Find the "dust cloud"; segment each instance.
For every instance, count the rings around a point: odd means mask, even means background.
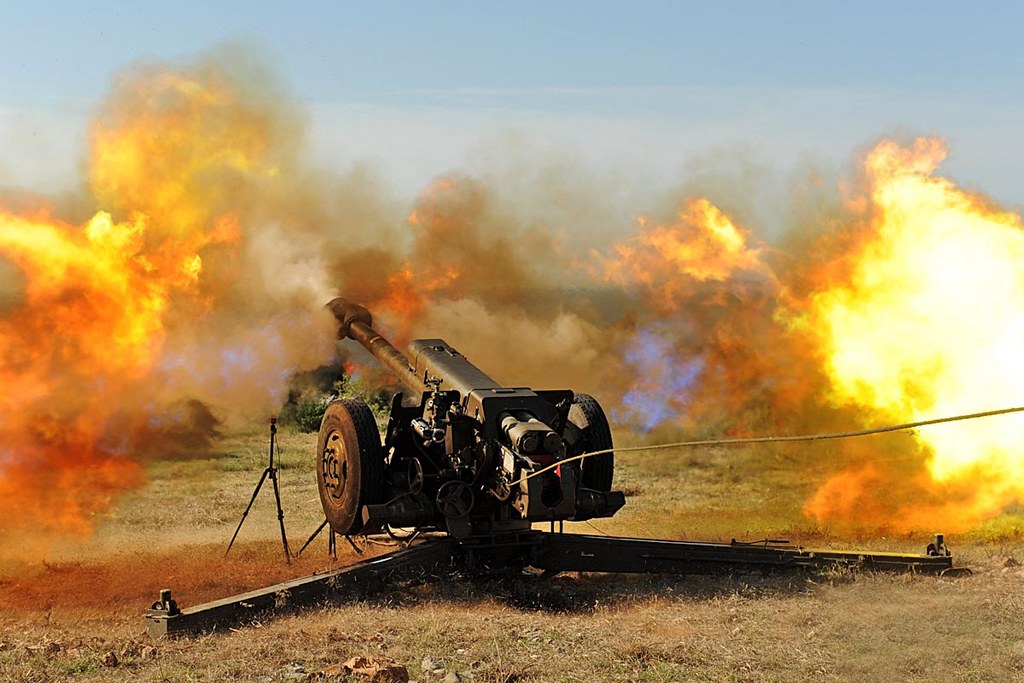
[[[901,416],[863,399],[839,399],[833,340],[822,334],[821,297],[850,288],[865,246],[878,236],[883,203],[874,191],[893,177],[940,181],[914,157],[895,161],[882,178],[862,161],[843,174],[809,165],[783,182],[747,148],[692,162],[687,176],[648,207],[623,206],[613,181],[574,167],[563,156],[513,152],[478,173],[441,172],[410,202],[396,195],[368,168],[326,169],[312,164],[304,110],[279,77],[247,50],[227,47],[179,64],[140,62],[121,72],[91,122],[81,193],[52,198],[0,191],[0,373],[6,388],[0,418],[0,533],[37,527],[88,536],[93,520],[144,479],[144,458],[204,451],[217,431],[261,420],[281,408],[292,375],[338,360],[334,321],[321,307],[336,295],[360,302],[372,310],[379,328],[399,345],[417,336],[442,336],[502,383],[540,388],[571,388],[596,395],[619,427],[654,436],[666,425],[693,435],[742,435],[834,430]],[[807,514],[821,524],[876,524],[878,519],[935,502],[929,447],[908,439],[896,446],[902,465],[892,466],[857,444],[835,451],[836,469],[849,473],[848,485],[830,479],[813,497]],[[962,480],[949,481],[945,490],[972,497]],[[619,225],[597,210],[599,206],[631,220]]]

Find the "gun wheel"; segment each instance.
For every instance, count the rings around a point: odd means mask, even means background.
[[[613,445],[609,424],[603,410],[598,402],[590,395],[577,393],[570,408],[568,419],[570,429],[574,427],[577,432],[572,455],[611,449]],[[611,491],[614,468],[614,454],[610,452],[584,459],[581,464],[582,470],[581,485],[586,488],[603,492]]]
[[[363,526],[361,511],[364,505],[382,502],[386,485],[384,455],[374,416],[366,404],[359,400],[341,399],[330,403],[323,417],[318,438],[317,451],[318,455],[317,480],[320,497],[325,516],[334,531],[344,535],[356,534]]]

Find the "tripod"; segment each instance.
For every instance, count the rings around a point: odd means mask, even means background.
[[[281,503],[277,473],[277,469],[274,465],[274,459],[277,428],[277,417],[270,417],[270,436],[268,465],[264,470],[234,533],[225,552],[225,558],[229,552],[263,484],[268,477],[272,481],[281,533],[283,548],[286,560],[290,564],[291,557],[284,525],[284,515]]]

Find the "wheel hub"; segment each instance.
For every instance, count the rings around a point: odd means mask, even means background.
[[[348,465],[344,450],[343,441],[340,433],[336,430],[331,430],[326,439],[326,443],[321,458],[321,467],[325,491],[333,498],[339,501],[343,496],[348,473]]]

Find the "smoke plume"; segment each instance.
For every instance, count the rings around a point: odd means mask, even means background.
[[[1010,401],[999,376],[1020,341],[1023,284],[1010,263],[1020,249],[1021,219],[935,175],[945,151],[940,141],[879,142],[841,183],[811,168],[763,212],[751,197],[778,188],[745,154],[735,157],[735,174],[704,164],[654,208],[632,207],[636,219],[615,232],[586,222],[611,191],[607,184],[539,158],[530,181],[502,183],[502,174],[451,172],[432,179],[408,206],[363,168],[325,170],[310,164],[303,111],[273,74],[245,51],[224,49],[185,64],[142,63],[118,76],[91,124],[83,194],[59,199],[0,193],[0,416],[0,531],[38,527],[88,535],[94,518],[143,479],[143,459],[204,449],[215,432],[275,412],[285,399],[289,377],[335,359],[334,324],[321,306],[338,294],[369,307],[380,329],[400,344],[416,336],[443,336],[501,382],[544,388],[571,388],[596,395],[620,427],[646,433],[666,425],[696,436],[820,432],[992,407],[963,387],[969,378],[985,377],[984,394]],[[970,436],[894,440],[884,457],[865,443],[836,447],[835,470],[806,504],[808,519],[824,525],[919,527],[936,523],[963,529],[1023,499],[1020,452],[1008,439],[989,440],[981,427]],[[1009,293],[983,309],[994,329],[922,352],[931,340],[978,326],[970,305],[995,287]],[[983,263],[987,278],[964,266],[965,261]],[[970,356],[961,373],[949,369]]]

